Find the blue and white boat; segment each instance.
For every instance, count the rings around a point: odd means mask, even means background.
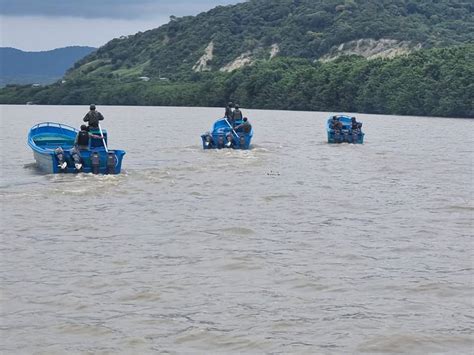
[[[225,117],[216,121],[213,126],[211,131],[206,133],[201,136],[204,149],[220,149],[224,148],[243,149],[249,149],[253,135],[253,127],[249,133],[234,130],[229,122]],[[235,126],[242,124],[242,120],[235,121]]]
[[[80,150],[75,144],[75,140],[78,133],[78,130],[70,126],[62,124],[50,122],[46,122],[35,125],[31,128],[28,135],[28,144],[32,149],[38,168],[44,172],[49,173],[76,173],[78,172],[104,174],[119,174],[121,171],[122,159],[126,152],[122,150],[110,150],[107,146],[107,134],[106,130],[101,130],[99,138],[96,136],[90,138],[88,147],[84,147]]]
[[[349,116],[343,115],[337,115],[329,117],[326,126],[328,139],[328,143],[345,143],[363,144],[365,134],[363,133],[361,128],[362,126],[362,122],[356,122],[354,118]],[[353,120],[355,123],[353,126]]]

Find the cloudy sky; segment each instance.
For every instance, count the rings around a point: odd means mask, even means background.
[[[169,21],[169,16],[173,15],[177,16],[194,15],[220,5],[234,4],[246,0],[0,0],[0,47],[12,47],[29,51],[47,50],[72,45],[84,45],[98,47],[117,37],[155,28]]]

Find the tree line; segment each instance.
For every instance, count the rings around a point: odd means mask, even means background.
[[[52,104],[73,105],[94,103],[104,105],[203,106],[213,107],[223,106],[229,101],[238,101],[242,107],[260,109],[348,112],[455,117],[474,117],[474,44],[440,49],[423,50],[393,59],[378,59],[370,60],[356,56],[343,57],[331,62],[321,62],[298,58],[276,58],[270,61],[261,61],[230,73],[190,73],[176,81],[119,81],[112,78],[81,78],[41,88],[26,86],[12,85],[0,90],[0,104],[23,104],[29,101],[39,104]]]

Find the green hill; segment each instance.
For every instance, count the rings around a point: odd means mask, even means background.
[[[364,38],[367,48],[358,48],[369,53],[385,48],[385,53],[390,54],[390,49],[408,52],[415,48],[443,47],[474,42],[474,4],[467,0],[269,0],[252,0],[235,6],[222,6],[194,17],[172,18],[169,23],[159,28],[124,38],[113,40],[79,63],[68,75],[74,77],[86,75],[124,77],[148,76],[154,78],[161,76],[176,78],[193,71],[207,71],[230,70],[260,59],[268,59],[272,56],[304,58],[314,60],[335,51],[342,45],[350,46]]]
[[[474,4],[466,0],[251,0],[234,6],[220,6],[194,17],[172,18],[169,23],[156,29],[113,40],[78,62],[65,74],[66,84],[40,88],[12,86],[0,91],[0,103],[23,103],[27,101],[52,104],[85,104],[92,102],[101,104],[211,106],[223,105],[229,99],[238,100],[243,107],[278,109],[348,111],[473,117],[471,96],[473,80]]]

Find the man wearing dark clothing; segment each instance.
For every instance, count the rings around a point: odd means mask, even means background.
[[[99,139],[103,137],[95,135],[89,133],[89,128],[85,125],[81,125],[81,129],[78,133],[76,137],[75,144],[79,149],[85,150],[89,149],[89,142],[91,137]]]
[[[99,121],[104,119],[103,115],[100,112],[96,111],[96,108],[94,104],[90,104],[90,110],[85,116],[83,119],[84,122],[88,122],[89,123],[89,127],[94,129],[99,127]]]
[[[342,122],[340,122],[338,117],[337,116],[333,116],[330,124],[330,128],[334,129],[336,131],[340,130],[344,127],[343,126]]]
[[[234,112],[233,110],[232,117],[234,122],[242,120],[243,116],[243,115],[239,108],[239,105],[236,104],[235,107]]]
[[[239,132],[243,132],[244,134],[248,134],[251,132],[252,128],[251,124],[248,121],[247,117],[244,117],[243,119],[243,123],[235,127],[235,131]]]
[[[362,123],[358,122],[357,122],[355,117],[351,117],[352,129],[354,131],[360,130],[362,126]]]
[[[232,109],[233,107],[233,103],[231,102],[229,102],[225,109],[225,116],[223,116],[229,119],[232,118],[232,113],[233,113]]]

